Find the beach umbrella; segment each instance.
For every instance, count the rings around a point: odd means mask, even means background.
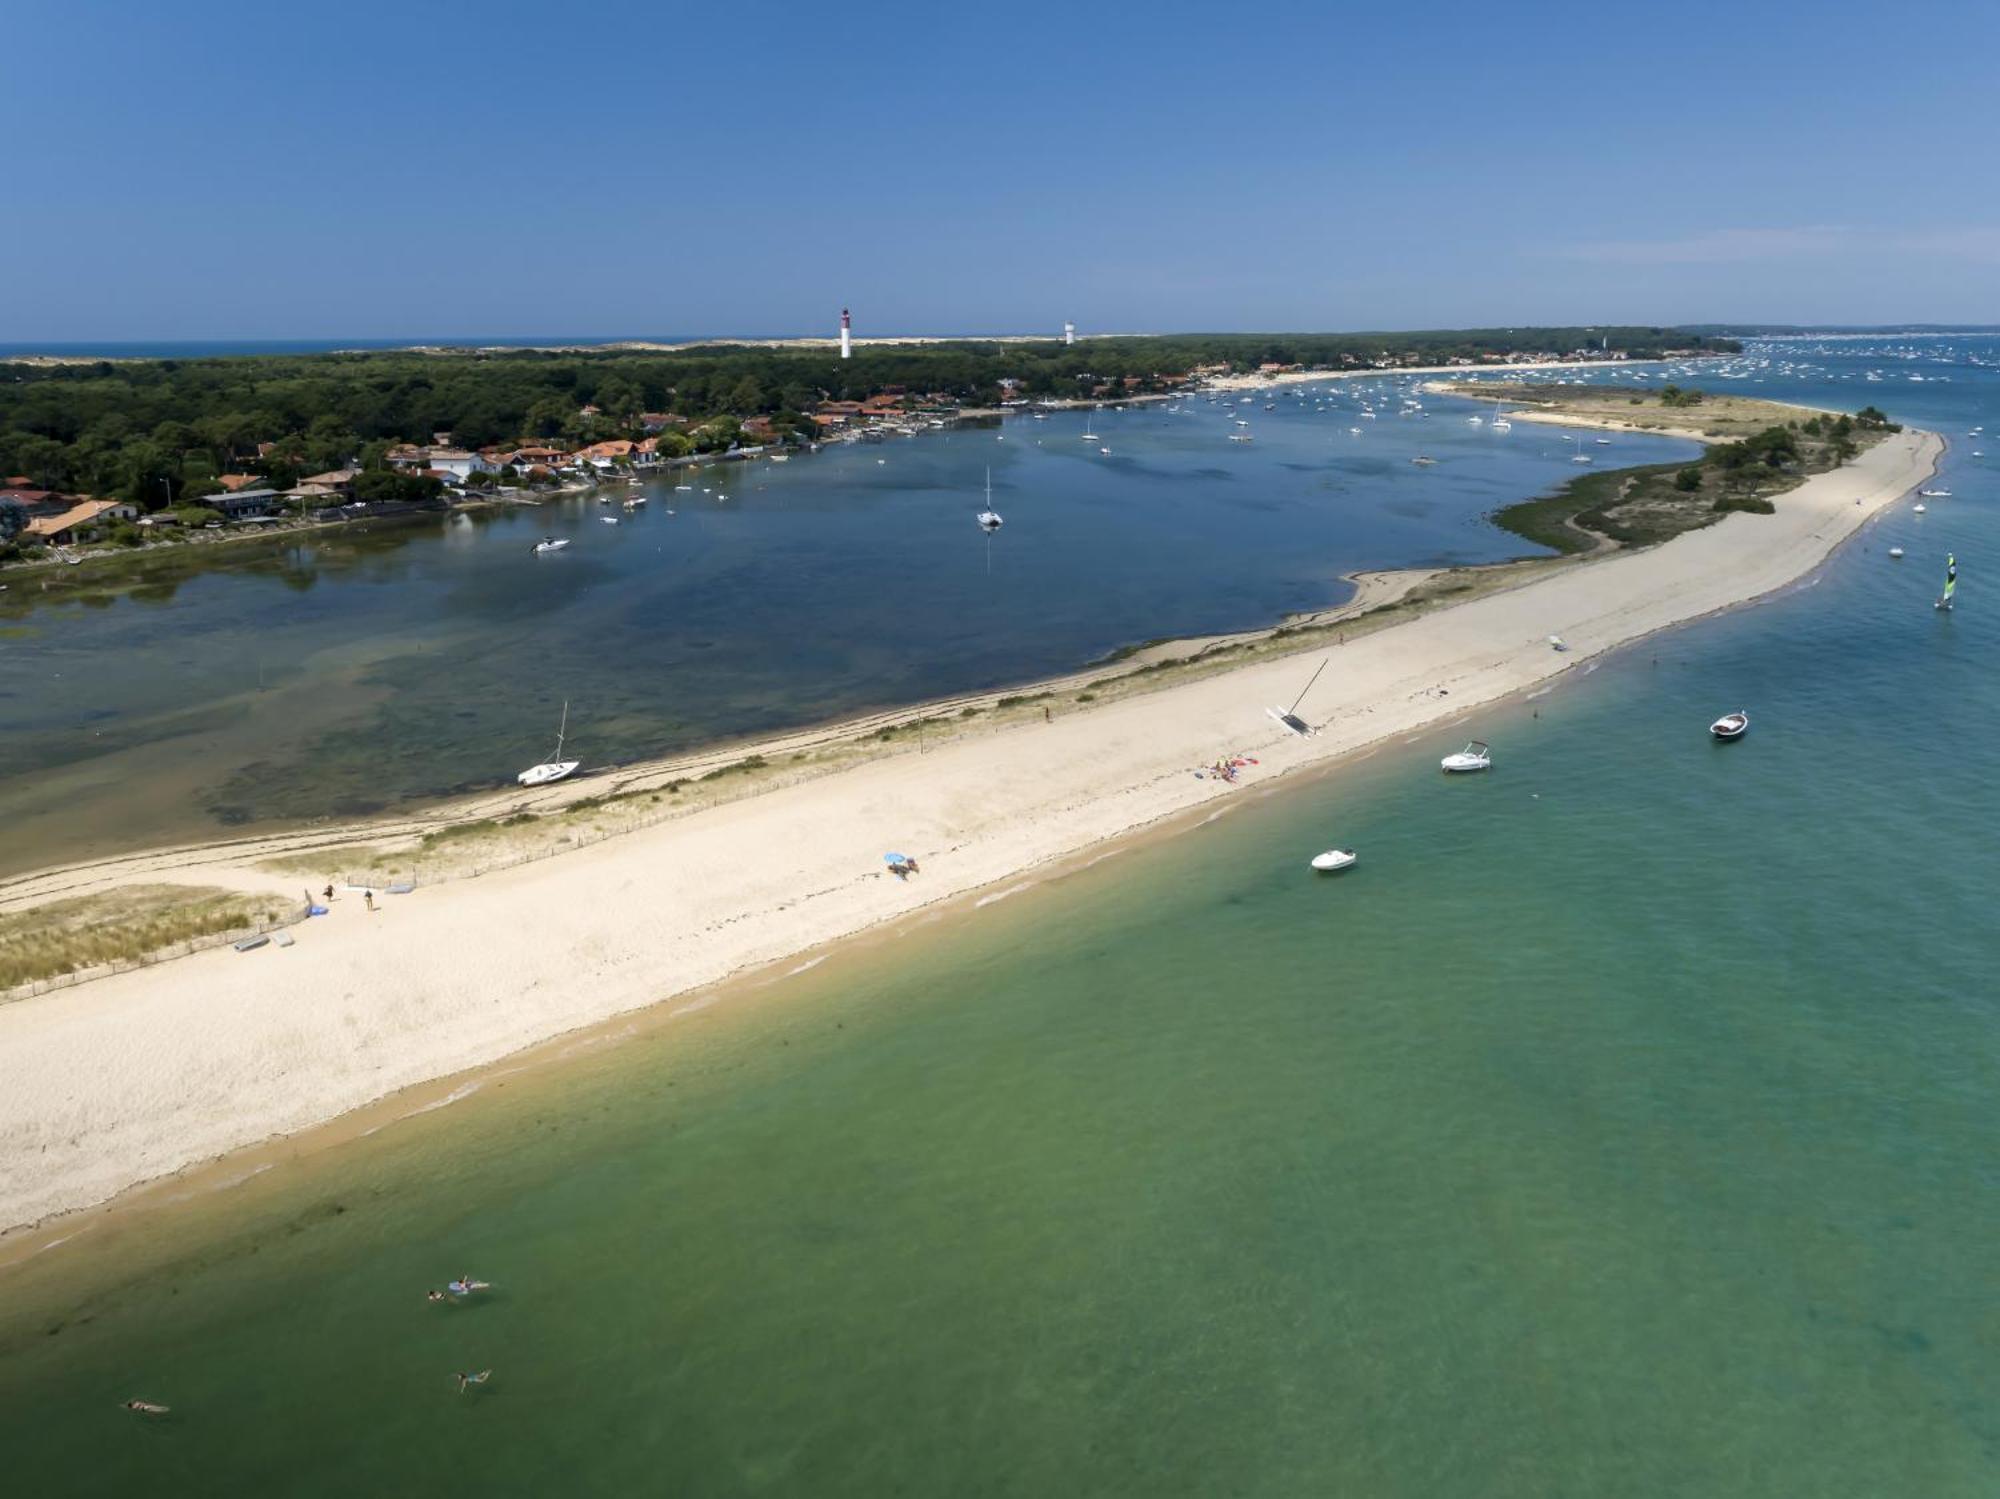
[[[906,854],[893,853],[886,853],[883,857],[885,864],[892,865],[905,864],[913,862]]]

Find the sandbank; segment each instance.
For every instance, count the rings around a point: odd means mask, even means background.
[[[354,898],[300,929],[296,946],[242,954],[223,949],[0,1006],[0,1225],[17,1228],[104,1202],[124,1189],[273,1137],[307,1129],[418,1083],[489,1064],[545,1040],[831,942],[1241,792],[1194,770],[1230,752],[1258,757],[1243,780],[1261,783],[1502,699],[1648,634],[1763,596],[1797,581],[1871,517],[1928,478],[1944,445],[1935,435],[1907,430],[1779,498],[1774,516],[1739,514],[1653,549],[1547,568],[1532,581],[1301,655],[1270,658],[1161,689],[786,785],[521,867],[378,901],[373,914]],[[1310,740],[1281,730],[1265,709],[1290,702],[1323,654],[1333,661],[1299,711],[1323,728]],[[882,870],[889,849],[915,855],[922,872],[904,883]]]

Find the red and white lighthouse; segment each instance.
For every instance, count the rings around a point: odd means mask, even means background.
[[[851,358],[851,329],[850,314],[848,309],[843,308],[840,321],[840,357],[844,360]]]

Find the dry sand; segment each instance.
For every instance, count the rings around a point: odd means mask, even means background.
[[[1326,727],[1310,741],[1283,732],[1264,710],[1292,699],[1321,653],[1268,660],[1133,698],[789,785],[508,872],[383,899],[371,915],[356,896],[298,930],[297,946],[240,954],[224,949],[0,1007],[0,1225],[19,1226],[104,1201],[125,1188],[270,1137],[318,1124],[410,1085],[489,1063],[541,1040],[810,949],[1238,791],[1192,771],[1230,751],[1260,758],[1245,779],[1259,782],[1505,697],[1646,634],[1755,598],[1798,580],[1875,513],[1929,478],[1943,443],[1930,433],[1905,432],[1778,499],[1776,516],[1737,515],[1657,548],[1568,567],[1341,645],[1300,713]],[[914,854],[923,873],[903,884],[883,873],[883,852]]]

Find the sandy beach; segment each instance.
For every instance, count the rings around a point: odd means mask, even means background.
[[[19,1227],[105,1201],[127,1187],[348,1112],[410,1085],[483,1066],[544,1040],[837,940],[1241,791],[1195,771],[1229,753],[1257,757],[1242,780],[1260,783],[1500,700],[1642,636],[1776,591],[1804,576],[1873,515],[1930,477],[1943,444],[1932,434],[1907,430],[1779,499],[1775,516],[1739,515],[1656,548],[1569,566],[1339,645],[1300,714],[1323,728],[1312,740],[1288,734],[1265,711],[1294,697],[1326,648],[1226,671],[1153,692],[787,785],[517,869],[377,900],[371,913],[357,894],[297,930],[297,945],[242,954],[225,949],[0,1006],[0,1226]],[[922,872],[901,883],[882,870],[889,849],[914,855]]]

